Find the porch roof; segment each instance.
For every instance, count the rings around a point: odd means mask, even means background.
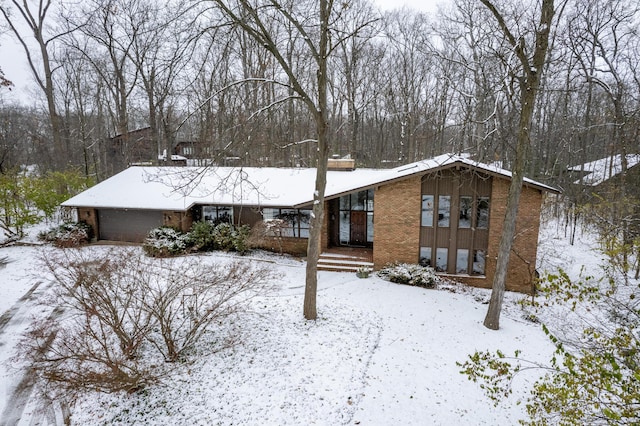
[[[185,211],[196,204],[236,205],[271,207],[303,207],[312,205],[315,185],[316,168],[203,167],[131,167],[62,203],[65,207],[76,207]],[[350,171],[328,171],[325,195],[328,199],[388,183],[414,175],[435,171],[459,165],[506,178],[511,178],[511,172],[489,165],[476,162],[464,156],[447,154],[391,169],[358,169]],[[544,191],[557,192],[554,188],[526,178],[524,183]]]

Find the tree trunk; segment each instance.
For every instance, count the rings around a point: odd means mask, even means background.
[[[327,90],[328,83],[327,66],[327,59],[329,48],[329,32],[328,25],[332,2],[327,5],[327,0],[320,0],[320,36],[317,62],[318,66],[317,75],[318,105],[313,115],[316,125],[318,144],[316,154],[316,165],[317,169],[314,196],[314,202],[310,227],[310,234],[308,242],[304,301],[303,312],[305,319],[314,321],[317,317],[316,301],[317,297],[317,264],[320,255],[324,217],[324,199],[327,175],[329,147],[328,132],[328,122],[327,117],[328,113]]]
[[[513,48],[522,68],[522,74],[519,78],[520,104],[520,115],[518,124],[516,156],[512,170],[512,177],[510,185],[502,234],[499,246],[495,274],[492,287],[492,293],[487,314],[484,320],[484,324],[487,328],[495,330],[499,329],[499,323],[508,269],[510,253],[516,230],[518,208],[524,176],[530,157],[531,146],[530,131],[536,98],[546,60],[550,30],[554,14],[554,0],[542,0],[539,26],[536,32],[533,58],[529,59],[525,46],[525,42],[523,37],[516,39],[508,28],[504,18],[489,0],[480,0],[489,9],[496,19],[503,34]]]

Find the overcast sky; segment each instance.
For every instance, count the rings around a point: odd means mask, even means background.
[[[31,72],[28,67],[22,47],[12,40],[8,34],[4,34],[0,39],[0,68],[4,71],[5,77],[13,82],[15,86],[11,92],[3,90],[4,93],[0,99],[8,102],[19,101],[29,106],[33,105],[32,99],[41,98],[40,96],[34,96],[36,88]],[[384,10],[391,10],[405,6],[411,8],[422,11],[431,12],[436,12],[438,3],[439,5],[444,0],[374,0],[374,3]]]

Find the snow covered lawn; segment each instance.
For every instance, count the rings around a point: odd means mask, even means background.
[[[476,350],[500,350],[508,354],[519,348],[524,359],[547,361],[553,349],[538,325],[526,321],[515,302],[523,296],[508,293],[500,331],[490,331],[482,326],[490,291],[454,286],[430,290],[389,283],[378,278],[358,279],[355,274],[326,272],[319,273],[318,321],[308,322],[302,318],[304,262],[259,252],[245,261],[271,263],[281,277],[276,280],[278,292],[255,301],[251,312],[240,320],[225,322],[210,333],[190,362],[169,366],[173,371],[161,384],[134,395],[88,395],[73,408],[73,424],[150,424],[195,425],[226,424],[321,425],[353,424],[374,425],[401,424],[513,425],[524,415],[524,406],[516,404],[536,376],[518,376],[514,384],[515,395],[497,407],[492,406],[479,387],[460,374],[456,362],[462,362]],[[13,247],[0,249],[0,259],[7,257],[9,261],[0,271],[0,312],[20,311],[22,320],[0,329],[0,358],[8,360],[18,335],[29,324],[24,319],[44,307],[18,300],[39,280],[34,268],[38,248]],[[21,376],[8,362],[0,369],[0,423],[5,422],[14,389]],[[20,424],[29,424],[35,415],[30,403],[22,414]],[[225,261],[232,255],[213,254],[201,257],[203,261]],[[33,296],[45,294],[48,283],[43,282]],[[229,338],[237,344],[223,347]],[[551,239],[549,245],[559,245]]]

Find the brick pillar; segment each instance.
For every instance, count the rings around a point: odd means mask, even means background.
[[[190,230],[193,220],[190,212],[168,211],[163,211],[163,225],[172,227],[180,230],[184,232],[188,232]]]
[[[373,259],[376,270],[391,262],[418,263],[419,257],[420,224],[421,206],[421,176],[416,176],[390,184],[381,186],[375,190],[374,207],[374,228]]]

